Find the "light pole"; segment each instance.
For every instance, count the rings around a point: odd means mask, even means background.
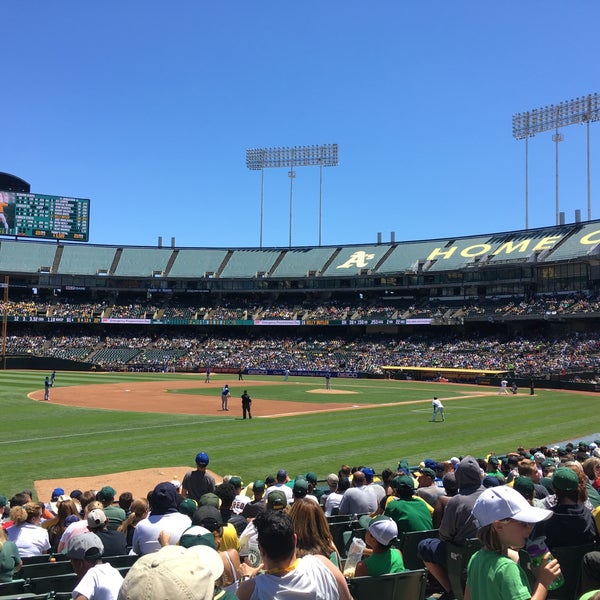
[[[525,195],[526,229],[528,229],[528,138],[546,131],[555,130],[552,140],[556,145],[555,157],[556,169],[556,224],[559,224],[558,185],[558,145],[565,137],[558,132],[559,128],[574,124],[583,123],[587,124],[587,204],[588,220],[592,219],[591,196],[590,147],[589,124],[600,119],[600,96],[597,92],[586,96],[562,102],[557,105],[552,105],[513,115],[512,120],[512,135],[517,140],[526,139],[525,176]]]
[[[249,170],[261,170],[261,203],[260,226],[260,245],[262,249],[263,239],[264,182],[264,168],[289,168],[288,175],[290,182],[290,196],[289,203],[290,207],[289,224],[289,245],[292,245],[293,184],[296,173],[293,167],[306,166],[320,166],[319,205],[319,227],[318,238],[320,247],[322,238],[322,167],[338,166],[338,144],[333,144],[321,145],[267,148],[246,150],[246,165]]]

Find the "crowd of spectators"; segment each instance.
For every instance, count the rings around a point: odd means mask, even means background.
[[[600,330],[586,326],[584,333],[555,329],[551,335],[541,327],[544,315],[600,315],[600,300],[580,294],[562,296],[539,296],[528,300],[507,298],[474,302],[415,301],[410,299],[358,301],[327,300],[317,303],[301,302],[226,300],[198,303],[192,298],[155,300],[135,297],[124,301],[118,296],[86,303],[79,298],[25,299],[0,303],[5,315],[52,323],[52,317],[94,320],[63,328],[59,322],[43,327],[32,324],[20,332],[20,325],[10,325],[6,352],[86,361],[106,369],[191,370],[211,368],[349,371],[382,375],[385,366],[493,370],[508,370],[517,377],[545,378],[557,375],[574,379],[594,380],[600,365]],[[363,331],[331,327],[286,329],[263,326],[245,329],[239,327],[207,328],[151,326],[132,325],[124,328],[101,319],[210,319],[216,322],[233,320],[364,319],[427,318],[440,322],[467,322],[469,317],[491,321],[483,330],[429,326],[392,333],[367,334]],[[522,318],[532,317],[529,327],[516,334],[490,329],[497,319]]]
[[[433,328],[423,333],[402,336],[382,333],[345,336],[331,332],[289,336],[287,332],[258,329],[243,333],[233,328],[204,331],[193,330],[171,333],[163,328],[156,331],[146,328],[142,334],[136,326],[113,333],[112,328],[102,335],[86,335],[85,326],[71,327],[68,335],[63,330],[57,335],[33,335],[29,332],[7,336],[7,352],[87,361],[109,370],[130,367],[134,369],[192,371],[210,366],[214,369],[259,369],[313,371],[345,371],[375,374],[384,374],[386,366],[443,369],[507,370],[514,377],[547,378],[553,376],[594,379],[600,368],[600,332],[555,334],[550,337],[542,334],[519,335],[471,333],[467,334],[439,333]]]
[[[170,297],[159,302],[149,299],[136,297],[126,301],[112,295],[101,301],[89,302],[79,299],[69,299],[59,295],[48,299],[34,298],[0,302],[0,311],[11,317],[32,317],[88,319],[93,317],[127,319],[170,319],[229,320],[372,319],[398,319],[427,318],[453,322],[457,319],[482,318],[541,318],[551,316],[588,316],[600,313],[600,300],[597,296],[582,294],[543,295],[526,298],[503,297],[479,299],[436,298],[418,300],[390,295],[384,299],[327,300],[311,301],[233,300],[220,299],[209,302],[195,303],[192,299]]]
[[[261,536],[269,521],[287,523],[297,538],[291,560],[317,556],[347,592],[347,584],[341,576],[342,567],[351,588],[354,576],[371,576],[401,572],[420,557],[428,567],[430,587],[435,577],[444,590],[440,598],[453,598],[454,586],[444,574],[443,564],[427,554],[429,545],[460,544],[476,535],[493,550],[503,553],[486,538],[488,523],[505,523],[522,515],[521,529],[528,526],[518,543],[528,549],[543,536],[551,553],[566,547],[571,551],[599,542],[600,500],[600,440],[554,446],[520,447],[506,455],[422,457],[417,465],[401,459],[397,465],[375,469],[363,463],[343,464],[336,473],[315,473],[313,465],[306,464],[306,473],[291,479],[282,463],[276,473],[242,472],[221,477],[207,470],[210,455],[201,451],[196,456],[196,470],[189,471],[181,480],[157,481],[146,496],[114,489],[109,475],[101,490],[75,489],[68,494],[58,486],[49,498],[35,499],[30,490],[0,490],[0,497],[1,581],[10,581],[28,558],[64,551],[81,579],[73,580],[77,590],[98,585],[85,576],[88,570],[106,571],[104,584],[114,583],[114,590],[107,597],[115,600],[122,585],[130,597],[165,598],[167,581],[139,576],[146,559],[138,558],[124,579],[102,564],[127,553],[150,557],[157,568],[169,546],[178,546],[177,555],[181,561],[187,549],[195,545],[209,546],[217,566],[212,576],[205,575],[210,593],[193,597],[212,599],[213,588],[231,593],[223,598],[246,598],[247,579],[257,579],[256,586],[269,582],[270,547]],[[355,533],[361,525],[366,547],[359,564],[341,563],[347,548],[333,533],[332,523],[343,523],[343,518],[356,520]],[[600,553],[586,550],[581,579],[567,582],[581,593],[600,587]],[[437,528],[439,537],[421,540],[417,551],[404,548],[404,555],[393,549],[402,533],[428,531]],[[77,561],[82,537],[96,551],[86,566]],[[547,568],[553,572],[535,571],[547,587],[559,573],[555,562]],[[467,586],[481,585],[469,567]],[[507,575],[494,581],[494,586],[506,586]],[[146,594],[135,595],[143,579]],[[178,579],[178,589],[188,584],[187,578]],[[495,503],[496,496],[503,499],[501,511]],[[158,596],[150,591],[152,584],[159,586]],[[351,598],[334,592],[330,597]],[[195,574],[198,586],[203,576]]]

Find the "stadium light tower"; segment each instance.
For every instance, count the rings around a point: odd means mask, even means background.
[[[587,213],[588,221],[592,220],[591,197],[590,142],[590,122],[600,121],[600,96],[596,93],[562,102],[557,105],[552,105],[513,115],[512,120],[512,134],[516,140],[525,139],[525,226],[528,230],[528,139],[538,133],[554,130],[553,141],[556,145],[555,157],[556,169],[556,224],[559,224],[558,157],[558,145],[565,137],[557,131],[558,129],[569,125],[585,123],[587,127]]]
[[[319,223],[318,242],[320,247],[322,240],[322,167],[338,166],[338,144],[333,144],[321,145],[267,148],[261,149],[246,149],[246,165],[249,170],[261,170],[260,232],[260,245],[262,249],[263,241],[264,187],[264,168],[289,168],[288,175],[290,179],[289,220],[289,246],[292,246],[293,183],[296,173],[293,167],[310,166],[319,166],[320,170],[319,205]]]

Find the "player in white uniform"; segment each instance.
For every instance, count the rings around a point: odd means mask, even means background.
[[[436,397],[434,397],[432,402],[433,412],[432,418],[432,422],[436,422],[437,418],[437,414],[441,414],[441,420],[445,422],[444,407],[441,401]]]

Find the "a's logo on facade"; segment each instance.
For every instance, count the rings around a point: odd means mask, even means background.
[[[340,265],[336,266],[337,269],[345,268],[345,269],[353,267],[362,268],[366,267],[369,261],[375,257],[375,254],[368,253],[364,251],[358,251],[354,252],[346,262]]]

